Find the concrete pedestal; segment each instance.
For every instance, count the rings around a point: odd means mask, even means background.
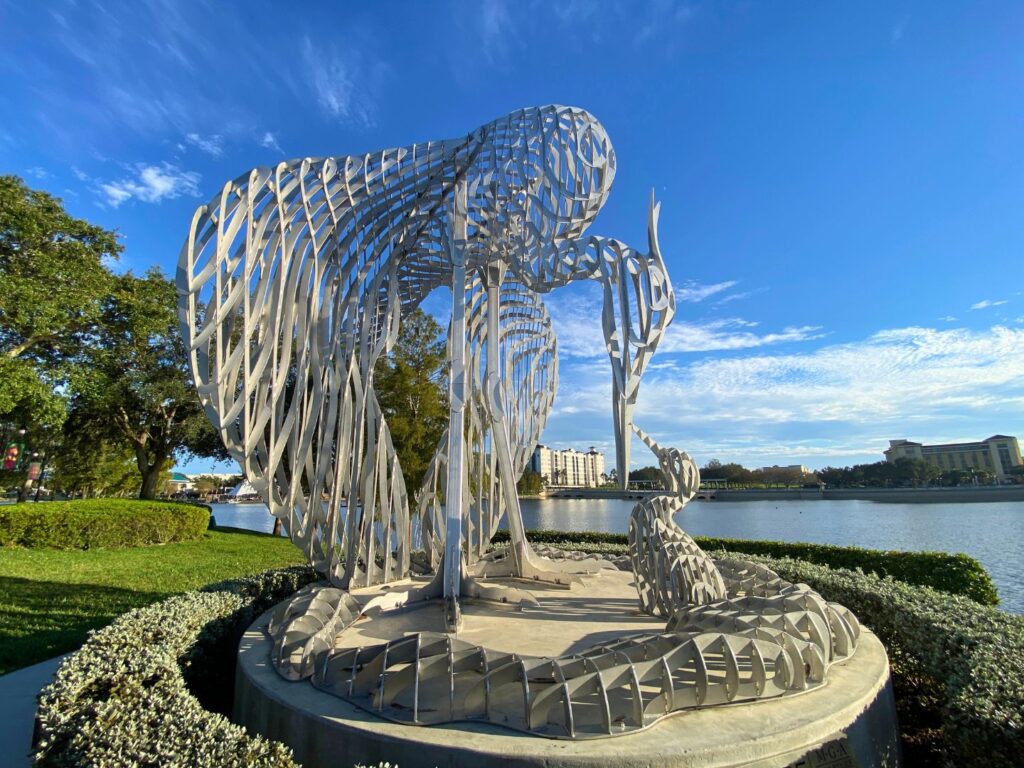
[[[865,629],[855,656],[830,668],[825,687],[774,700],[679,712],[639,733],[581,741],[551,740],[490,725],[471,723],[424,727],[391,722],[313,687],[308,681],[289,682],[280,677],[270,663],[270,642],[264,632],[269,612],[250,626],[240,643],[236,681],[235,720],[250,731],[288,744],[305,768],[342,767],[386,761],[404,768],[443,766],[544,766],[549,768],[595,766],[701,766],[798,766],[817,767],[899,765],[899,745],[894,702],[885,650],[875,636]],[[629,609],[626,574],[604,574],[581,594],[551,593],[552,611],[523,614],[468,605],[464,617],[468,633],[482,632],[492,622],[489,647],[528,653],[558,653],[613,630],[619,634],[657,630],[664,622],[637,613],[634,589]],[[415,629],[433,631],[432,622],[441,620],[440,608],[429,607],[387,618],[375,626],[370,618],[343,634],[342,642],[364,644]],[[560,632],[552,631],[561,612]],[[573,599],[579,601],[573,616]]]

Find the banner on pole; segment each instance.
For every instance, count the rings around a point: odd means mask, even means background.
[[[10,443],[7,447],[4,453],[3,470],[6,471],[12,471],[16,470],[19,462],[19,458],[21,450],[19,445],[16,443]]]

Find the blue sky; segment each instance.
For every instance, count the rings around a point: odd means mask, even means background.
[[[341,155],[459,135],[520,106],[559,103],[583,106],[603,121],[617,149],[618,171],[611,197],[591,230],[643,246],[650,188],[662,203],[660,242],[680,298],[675,323],[642,385],[637,422],[661,440],[688,450],[701,463],[713,457],[752,465],[802,463],[815,467],[878,460],[890,437],[942,442],[1024,432],[1024,5],[1013,2],[562,2],[295,3],[0,1],[0,168],[62,197],[73,213],[121,232],[126,250],[118,268],[141,272],[154,263],[172,275],[194,208],[251,167],[297,156]],[[584,284],[550,296],[562,353],[561,389],[544,443],[611,450],[610,378],[597,327],[599,294]],[[648,463],[637,441],[634,456]]]

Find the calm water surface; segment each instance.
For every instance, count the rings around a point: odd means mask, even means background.
[[[1024,502],[925,504],[896,504],[854,500],[822,501],[781,501],[693,502],[676,516],[676,522],[693,535],[846,545],[877,549],[962,552],[978,559],[992,575],[1005,610],[1024,614],[1024,585],[1020,576],[1024,562]],[[524,523],[527,528],[572,531],[586,530],[625,533],[634,501],[613,499],[548,499],[522,501]],[[213,504],[218,524],[269,532],[273,523],[265,506],[258,504]]]

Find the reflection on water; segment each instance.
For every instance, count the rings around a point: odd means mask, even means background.
[[[269,533],[273,531],[274,520],[266,506],[262,504],[246,503],[218,503],[210,505],[217,525]]]
[[[1024,614],[1024,586],[1020,579],[1020,568],[1024,560],[1024,502],[924,504],[895,504],[853,500],[832,501],[807,501],[693,502],[675,517],[678,524],[693,535],[847,545],[878,549],[962,552],[978,559],[990,573],[998,589],[1003,609]],[[634,501],[613,499],[546,499],[522,501],[524,524],[528,529],[583,530],[625,533]],[[213,505],[218,524],[270,532],[273,522],[264,505],[242,504]]]

